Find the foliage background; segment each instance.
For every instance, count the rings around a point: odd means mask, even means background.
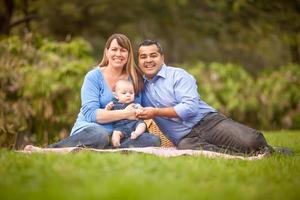
[[[166,0],[162,1],[152,0],[113,1],[105,0],[68,0],[64,1],[2,0],[0,4],[0,147],[20,148],[27,143],[44,145],[67,136],[75,120],[80,107],[80,88],[85,73],[96,65],[102,53],[104,43],[109,35],[116,32],[121,32],[129,36],[135,47],[144,38],[158,39],[164,46],[167,63],[176,66],[185,68],[194,75],[197,80],[201,97],[208,103],[234,119],[260,129],[268,130],[275,129],[300,129],[300,47],[300,0],[276,0],[272,1],[260,0],[248,0],[216,1]]]

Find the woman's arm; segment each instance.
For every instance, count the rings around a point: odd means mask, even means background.
[[[86,76],[84,80],[83,85],[81,89],[81,99],[82,103],[81,112],[84,116],[87,122],[100,123],[107,123],[123,119],[136,119],[136,114],[135,110],[132,105],[127,106],[124,110],[107,110],[104,108],[100,108],[101,106],[100,99],[103,95],[102,90],[103,92],[103,80],[96,75],[95,71],[90,71]]]
[[[134,104],[129,104],[125,109],[121,110],[112,110],[98,109],[96,113],[96,121],[99,123],[106,123],[113,122],[119,120],[126,119],[131,120],[135,120],[137,119],[136,114],[136,109],[134,108]]]

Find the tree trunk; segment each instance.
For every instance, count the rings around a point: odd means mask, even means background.
[[[5,13],[0,13],[0,34],[6,34],[8,35],[10,31],[10,27],[9,27],[14,10],[15,6],[13,5],[15,5],[13,0],[4,0]]]
[[[28,4],[28,0],[23,0],[23,10],[25,18],[28,18],[29,17]],[[25,32],[30,32],[30,20],[26,20],[25,23]]]
[[[298,34],[296,33],[293,37],[290,44],[290,50],[292,61],[293,63],[300,64],[300,51],[299,44],[300,42],[298,38],[300,34],[300,33]]]

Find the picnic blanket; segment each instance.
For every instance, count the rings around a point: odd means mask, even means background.
[[[56,148],[42,148],[30,145],[28,145],[24,148],[25,149],[17,152],[28,153],[60,153],[64,154],[78,152],[86,152],[109,153],[122,153],[126,154],[133,153],[137,153],[150,154],[162,157],[166,157],[187,156],[203,156],[211,158],[237,159],[246,160],[255,160],[263,158],[270,155],[266,153],[253,156],[246,156],[232,155],[215,152],[202,150],[179,150],[174,147],[165,148],[161,147],[155,147],[135,148],[113,149],[100,149],[86,148],[78,147]]]

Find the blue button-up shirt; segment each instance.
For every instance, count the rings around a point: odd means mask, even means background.
[[[208,113],[217,111],[201,100],[197,90],[197,85],[194,77],[182,69],[163,65],[161,69],[153,79],[147,80],[144,76],[145,84],[142,99],[142,106],[147,107],[157,107],[155,108],[173,107],[179,117],[177,118],[157,117],[153,118],[161,130],[176,146],[181,139],[189,133],[195,124],[196,124]]]

